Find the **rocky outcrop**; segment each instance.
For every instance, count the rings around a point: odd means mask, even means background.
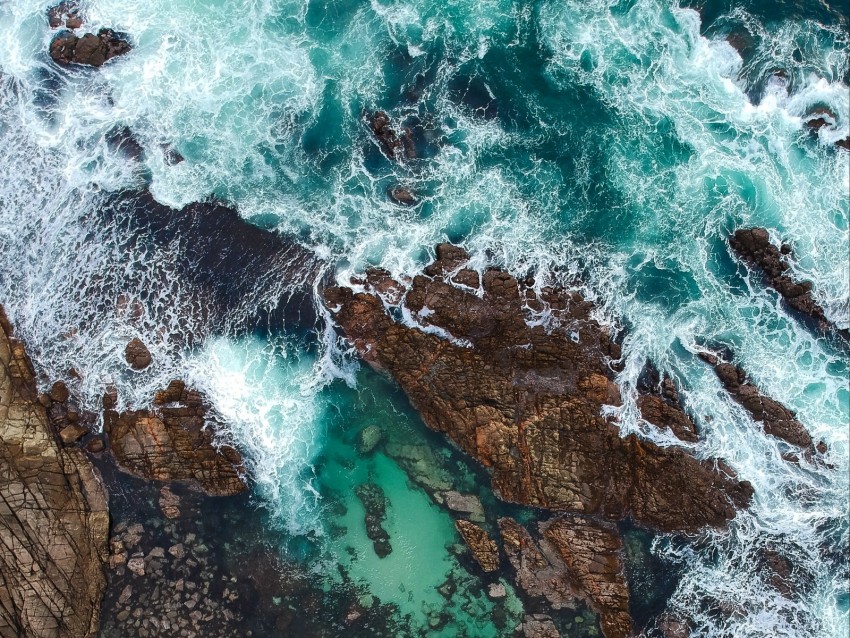
[[[470,549],[474,558],[484,572],[492,572],[497,570],[499,566],[499,551],[498,546],[485,530],[470,521],[460,519],[455,521],[456,528]]]
[[[391,188],[387,191],[388,196],[393,203],[403,206],[413,206],[417,204],[417,200],[411,190],[405,187],[397,185]]]
[[[60,32],[52,41],[50,45],[50,56],[56,62],[63,65],[76,64],[99,67],[111,59],[128,53],[131,49],[131,45],[124,37],[109,29],[100,29],[97,34],[89,33],[79,36],[70,31]]]
[[[632,622],[629,610],[629,592],[625,583],[622,556],[623,543],[616,526],[577,516],[562,516],[541,524],[540,528],[544,538],[555,547],[566,565],[569,576],[582,594],[582,598],[599,614],[601,628],[606,637],[629,636],[632,632]]]
[[[50,27],[55,29],[63,26],[69,29],[77,29],[82,26],[83,20],[78,3],[72,0],[67,0],[57,5],[52,7],[47,10],[47,16]]]
[[[187,388],[182,381],[172,381],[167,389],[156,393],[152,408],[118,413],[114,408],[114,397],[107,395],[104,400],[104,432],[108,435],[113,453],[119,466],[124,470],[139,477],[163,481],[182,481],[195,485],[210,495],[233,495],[247,488],[243,477],[242,458],[235,449],[216,440],[217,424],[199,393]]]
[[[370,291],[356,294],[348,288],[326,288],[325,299],[343,330],[367,362],[395,377],[429,427],[446,434],[459,447],[491,469],[495,493],[507,501],[619,520],[628,517],[645,526],[670,531],[695,531],[706,525],[722,525],[750,500],[751,486],[736,480],[712,461],[699,461],[679,447],[663,448],[635,436],[621,437],[617,425],[601,415],[602,406],[621,402],[608,361],[619,358],[619,348],[604,329],[590,318],[591,305],[575,293],[545,289],[540,296],[504,271],[492,269],[482,274],[482,297],[470,290],[478,287],[479,273],[462,268],[467,255],[458,247],[443,245],[438,248],[438,260],[411,282],[403,305],[420,327],[410,327],[394,320],[384,307],[400,295],[379,294],[378,290],[405,290],[403,284],[377,276],[361,282]],[[524,307],[536,308],[548,307],[564,328],[553,330],[526,324]]]
[[[715,355],[708,353],[700,353],[700,357],[713,367],[722,384],[732,397],[749,412],[755,421],[761,423],[765,433],[803,449],[813,449],[813,441],[807,430],[796,418],[795,414],[777,401],[762,394],[756,386],[749,382],[743,369],[732,364],[721,361]]]
[[[389,534],[383,527],[383,523],[386,518],[386,497],[381,487],[373,483],[356,486],[355,493],[364,506],[366,533],[368,538],[373,541],[373,547],[376,554],[380,559],[389,555],[392,551]]]
[[[148,367],[152,361],[152,356],[146,345],[138,338],[134,338],[129,342],[125,348],[125,359],[130,366],[136,370],[142,370]]]
[[[526,615],[523,620],[521,627],[524,638],[561,638],[560,634],[551,618],[542,614],[536,614],[532,615]]]
[[[790,265],[787,260],[792,255],[792,249],[787,243],[778,248],[771,243],[768,231],[763,228],[744,228],[736,231],[729,241],[732,249],[748,266],[762,273],[766,284],[778,292],[789,306],[822,333],[834,331],[846,344],[850,343],[850,331],[835,329],[826,317],[822,308],[815,300],[812,294],[813,285],[810,281],[795,282],[791,275]]]
[[[622,557],[622,541],[616,526],[579,516],[563,515],[540,524],[537,538],[513,519],[504,517],[498,521],[506,555],[516,574],[517,585],[529,596],[545,598],[553,609],[572,607],[580,600],[586,603],[598,614],[604,635],[609,638],[631,636],[632,624],[629,612],[629,594],[625,579]]]
[[[640,394],[637,403],[643,419],[659,428],[669,428],[676,437],[683,441],[696,443],[699,439],[695,424],[683,409],[678,390],[672,379],[666,374],[662,381],[658,372],[650,363],[646,365],[638,387]]]
[[[105,490],[98,475],[78,448],[65,448],[52,429],[46,408],[38,400],[33,369],[22,345],[13,338],[11,326],[0,307],[0,637],[76,638],[94,636],[98,627],[101,599],[105,586],[103,563],[106,559],[109,518]],[[55,388],[57,395],[62,395],[62,388]]]

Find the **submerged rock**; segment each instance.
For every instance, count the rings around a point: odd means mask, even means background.
[[[401,186],[394,186],[388,190],[388,195],[391,201],[399,205],[408,206],[416,205],[417,201],[412,191],[405,187]]]
[[[632,435],[622,439],[616,424],[601,415],[602,405],[621,402],[608,361],[619,358],[619,348],[604,329],[589,317],[591,306],[576,293],[552,291],[544,293],[563,324],[579,337],[574,341],[566,330],[547,331],[543,326],[530,327],[525,321],[524,305],[539,302],[534,293],[504,271],[492,269],[484,273],[482,298],[444,278],[443,274],[457,271],[467,257],[462,248],[440,245],[436,262],[413,280],[406,297],[406,306],[424,325],[443,331],[444,337],[396,322],[376,294],[354,292],[346,288],[326,288],[325,298],[341,327],[367,362],[395,377],[429,427],[447,434],[460,448],[492,469],[493,490],[504,500],[551,509],[598,515],[612,520],[633,517],[639,524],[668,531],[695,531],[705,525],[722,525],[750,500],[752,488],[731,478],[711,461],[700,461],[678,447],[663,448]]]
[[[10,324],[0,306],[0,490],[0,635],[51,638],[73,638],[94,636],[98,628],[101,598],[105,588],[103,565],[106,558],[109,521],[106,494],[100,478],[80,449],[60,447],[50,426],[45,406],[39,402],[32,366],[22,344],[13,338]]]
[[[370,128],[381,149],[385,156],[392,160],[401,161],[414,158],[416,154],[412,132],[404,127],[399,133],[393,124],[389,115],[383,111],[376,111],[369,121]]]
[[[109,29],[102,29],[96,34],[89,33],[80,37],[69,31],[59,33],[52,41],[50,45],[50,56],[56,62],[63,65],[78,64],[99,67],[112,58],[127,54],[131,49],[131,45],[124,37]]]
[[[365,455],[371,453],[381,442],[383,437],[383,433],[379,425],[371,424],[362,429],[358,436],[358,450],[360,453]]]
[[[484,572],[492,572],[497,570],[499,566],[499,551],[497,543],[492,540],[487,532],[477,525],[469,521],[463,520],[456,520],[455,525],[458,531],[470,549],[473,556]]]
[[[389,535],[382,525],[386,517],[386,498],[382,489],[373,483],[356,486],[355,492],[365,508],[365,522],[367,537],[372,540],[375,553],[380,559],[388,556],[392,551]]]
[[[113,453],[121,469],[140,477],[165,481],[172,480],[190,482],[211,495],[233,495],[247,488],[243,478],[242,457],[233,447],[217,444],[216,433],[219,425],[211,415],[200,393],[187,389],[183,381],[172,381],[166,389],[157,393],[152,408],[119,413],[113,409],[104,409],[104,432],[108,435]],[[112,403],[105,398],[105,405]]]

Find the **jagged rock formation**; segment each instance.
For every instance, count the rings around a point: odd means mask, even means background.
[[[119,413],[114,408],[114,397],[107,395],[104,399],[104,432],[108,435],[112,451],[120,467],[130,473],[143,478],[165,481],[183,481],[196,485],[210,495],[234,495],[247,488],[242,475],[242,457],[234,448],[216,441],[216,422],[206,406],[200,393],[186,388],[185,382],[171,381],[168,388],[156,394],[152,408]]]
[[[749,382],[743,369],[732,364],[720,361],[715,355],[701,352],[700,357],[714,368],[716,374],[729,394],[750,413],[755,421],[761,423],[765,433],[804,449],[813,449],[813,441],[807,430],[796,418],[795,414],[777,401],[762,394],[756,386]]]
[[[632,631],[628,588],[623,578],[622,541],[616,526],[584,517],[563,515],[540,524],[537,538],[512,518],[503,518],[498,521],[506,555],[516,574],[516,584],[530,596],[546,598],[553,609],[575,606],[576,599],[584,600],[600,617],[600,624],[606,636],[630,636]]]
[[[729,241],[733,250],[745,263],[763,274],[765,283],[778,292],[789,306],[813,324],[821,332],[835,331],[846,344],[850,344],[850,331],[835,329],[826,317],[822,308],[815,300],[812,294],[813,285],[810,281],[795,282],[790,275],[790,266],[787,260],[792,253],[791,247],[785,243],[779,249],[772,244],[767,230],[763,228],[744,228],[736,231]]]
[[[382,151],[387,158],[398,161],[415,158],[416,154],[412,131],[404,127],[399,133],[387,113],[383,111],[377,111],[369,119],[370,128]],[[405,198],[401,197],[397,200],[403,203]]]
[[[456,528],[470,549],[473,556],[484,572],[492,572],[497,570],[499,566],[499,551],[498,546],[485,530],[470,521],[460,519],[455,521]]]
[[[576,293],[547,290],[539,300],[534,292],[503,271],[489,270],[483,275],[483,297],[475,296],[467,286],[477,283],[478,273],[461,268],[466,254],[456,247],[440,246],[437,262],[412,281],[404,304],[424,329],[412,328],[396,322],[384,308],[397,295],[376,291],[402,289],[401,283],[365,283],[374,292],[354,294],[349,288],[327,288],[325,296],[343,330],[370,364],[393,375],[429,426],[448,435],[456,444],[492,470],[494,491],[505,500],[552,509],[595,515],[614,520],[631,516],[640,524],[664,530],[694,531],[705,525],[721,525],[750,500],[751,487],[718,470],[714,463],[697,460],[680,448],[663,448],[633,436],[622,438],[616,425],[600,415],[602,406],[621,402],[608,361],[619,356],[619,348],[589,315],[590,305]],[[566,329],[549,332],[542,326],[528,327],[522,306],[548,305],[577,338],[573,340]]]
[[[700,461],[679,447],[663,448],[635,436],[621,437],[617,425],[602,415],[602,406],[622,403],[610,364],[620,358],[620,347],[590,315],[592,305],[575,292],[546,288],[539,293],[505,272],[491,268],[482,274],[465,267],[469,256],[459,247],[444,244],[437,247],[437,260],[409,283],[393,281],[385,272],[374,270],[355,283],[364,287],[365,293],[339,287],[324,290],[325,300],[342,329],[366,361],[398,382],[428,426],[447,435],[456,445],[491,469],[495,494],[508,501],[615,521],[629,517],[642,526],[668,531],[693,532],[705,526],[721,526],[749,503],[753,490],[720,462]],[[554,606],[570,604],[579,590],[606,619],[606,637],[629,635],[625,624],[628,596],[622,571],[616,572],[611,557],[620,551],[609,542],[615,532],[600,523],[571,519],[576,531],[567,533],[561,523],[550,534],[593,545],[607,558],[605,576],[588,580],[545,578],[535,575],[564,564],[564,556],[553,558],[540,551],[522,561],[538,567],[517,576],[524,589],[546,596]],[[662,397],[655,415],[645,409],[660,427],[676,427],[684,438],[694,431],[681,422],[687,416]],[[548,310],[560,327],[552,330],[526,323],[527,313]],[[590,572],[583,549],[576,547],[569,568]],[[402,307],[417,327],[395,320]],[[519,529],[512,530],[521,547],[531,547]],[[511,534],[501,529],[510,560]],[[679,422],[665,420],[674,413]]]
[[[103,567],[107,551],[109,517],[105,491],[100,479],[79,448],[64,448],[51,427],[46,408],[39,403],[33,370],[22,345],[13,338],[10,324],[0,306],[0,635],[4,638],[76,638],[94,636],[98,626],[101,599],[105,586]]]

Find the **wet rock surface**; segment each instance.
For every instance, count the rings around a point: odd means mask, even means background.
[[[424,327],[443,332],[443,337],[394,322],[377,294],[355,293],[346,288],[328,288],[324,294],[342,329],[369,363],[392,374],[430,427],[448,435],[452,441],[492,470],[494,491],[507,501],[553,509],[598,515],[614,520],[630,516],[643,525],[665,530],[694,531],[705,525],[721,525],[749,502],[751,488],[719,471],[712,462],[699,461],[680,448],[662,448],[633,436],[621,438],[617,426],[600,415],[603,404],[619,404],[620,398],[608,361],[619,356],[619,347],[589,315],[591,306],[576,293],[546,291],[541,298],[502,270],[487,270],[483,277],[483,298],[437,275],[456,270],[466,256],[460,248],[441,245],[437,261],[411,283],[405,305]],[[523,305],[538,306],[546,303],[579,338],[574,342],[565,329],[548,332],[541,326],[530,328],[525,322]]]
[[[120,467],[136,476],[163,481],[186,481],[213,495],[230,495],[239,493],[246,488],[243,476],[241,455],[233,448],[216,440],[217,424],[200,394],[186,387],[182,381],[172,381],[166,389],[157,393],[151,408],[117,413],[111,404],[112,398],[105,396],[104,431],[109,438],[111,449]]]
[[[400,161],[416,158],[416,151],[413,139],[413,133],[409,128],[401,127],[393,123],[389,115],[383,111],[376,111],[368,120],[371,131],[379,146],[386,157],[393,160]]]
[[[658,371],[649,363],[645,368],[638,388],[640,392],[637,404],[643,418],[660,429],[669,428],[676,437],[683,441],[690,442],[697,442],[699,438],[695,424],[683,409],[678,390],[674,381],[668,375],[660,380]]]
[[[583,599],[600,613],[606,637],[625,636],[631,632],[627,588],[620,555],[622,544],[616,529],[603,521],[630,518],[648,528],[691,533],[706,525],[721,526],[751,500],[752,487],[739,481],[722,464],[698,460],[679,447],[663,448],[632,435],[622,438],[616,425],[601,415],[603,405],[619,405],[621,401],[609,362],[620,358],[619,345],[589,316],[593,306],[573,291],[545,289],[538,293],[501,270],[489,269],[482,274],[464,267],[469,256],[458,246],[439,245],[436,260],[407,285],[375,272],[359,282],[367,291],[356,294],[348,288],[326,288],[325,301],[345,333],[368,363],[396,379],[428,426],[447,435],[459,447],[491,470],[495,493],[506,501],[595,517],[563,517],[543,530],[538,541],[511,518],[499,521],[506,555],[516,571],[517,584],[531,597],[544,597],[552,608],[571,607]],[[649,414],[659,427],[672,427],[686,441],[696,437],[694,426],[680,408],[675,387],[660,382],[657,392],[656,414]],[[552,331],[527,325],[525,307],[533,311],[551,310],[561,327]],[[386,308],[403,304],[422,329],[396,322]],[[383,291],[401,291],[389,298]]]
[[[814,451],[812,439],[805,427],[797,419],[795,414],[777,401],[761,393],[757,387],[748,381],[745,371],[739,367],[721,360],[715,355],[701,352],[700,357],[714,368],[716,374],[729,394],[751,414],[754,420],[761,423],[765,433],[805,450]]]
[[[95,635],[99,619],[99,604],[105,585],[103,565],[106,555],[109,519],[105,490],[99,477],[78,448],[64,446],[56,435],[45,406],[39,399],[32,365],[21,343],[14,339],[11,326],[0,306],[0,636],[12,638],[28,637],[75,638]],[[67,389],[58,386],[53,388],[57,397],[67,400]]]
[[[785,244],[778,248],[771,243],[768,231],[763,228],[745,228],[735,231],[729,242],[734,252],[750,267],[755,269],[762,274],[766,284],[778,292],[787,304],[818,331],[826,333],[836,333],[846,345],[850,344],[850,331],[836,329],[826,317],[823,309],[817,302],[812,294],[813,283],[806,281],[798,282],[793,279],[788,259],[792,254],[791,246]]]

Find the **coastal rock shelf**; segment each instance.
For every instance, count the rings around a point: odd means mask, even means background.
[[[109,520],[106,491],[98,474],[78,448],[64,447],[52,428],[45,408],[38,400],[34,371],[22,344],[14,339],[8,319],[0,306],[0,635],[4,638],[78,638],[94,636],[98,628],[101,600],[106,584],[102,566],[106,557]]]
[[[748,505],[753,491],[719,461],[699,461],[681,447],[662,447],[632,435],[622,438],[616,424],[601,414],[603,405],[619,405],[621,400],[610,363],[620,358],[620,348],[607,331],[590,317],[592,306],[577,293],[544,288],[539,294],[529,285],[496,268],[480,273],[465,267],[468,256],[460,247],[444,244],[437,247],[437,259],[408,285],[391,280],[386,273],[373,271],[357,283],[367,289],[357,294],[348,288],[327,288],[324,297],[343,331],[370,365],[393,376],[427,423],[491,470],[495,493],[506,501],[615,521],[629,518],[646,527],[664,531],[693,533],[706,526],[723,526],[739,509]],[[604,585],[580,581],[578,587],[601,613],[607,637],[627,636],[631,626],[622,619],[628,595],[620,569]],[[565,532],[563,522],[549,528],[564,531],[558,536],[599,542],[612,557],[618,550],[609,541],[612,530],[595,525]],[[549,310],[559,326],[551,330],[526,323],[528,312]],[[396,320],[402,307],[418,326]],[[690,439],[692,430],[672,421],[663,425],[677,427]],[[573,571],[583,564],[577,554],[567,561]],[[669,402],[664,404],[681,422],[680,408]]]

